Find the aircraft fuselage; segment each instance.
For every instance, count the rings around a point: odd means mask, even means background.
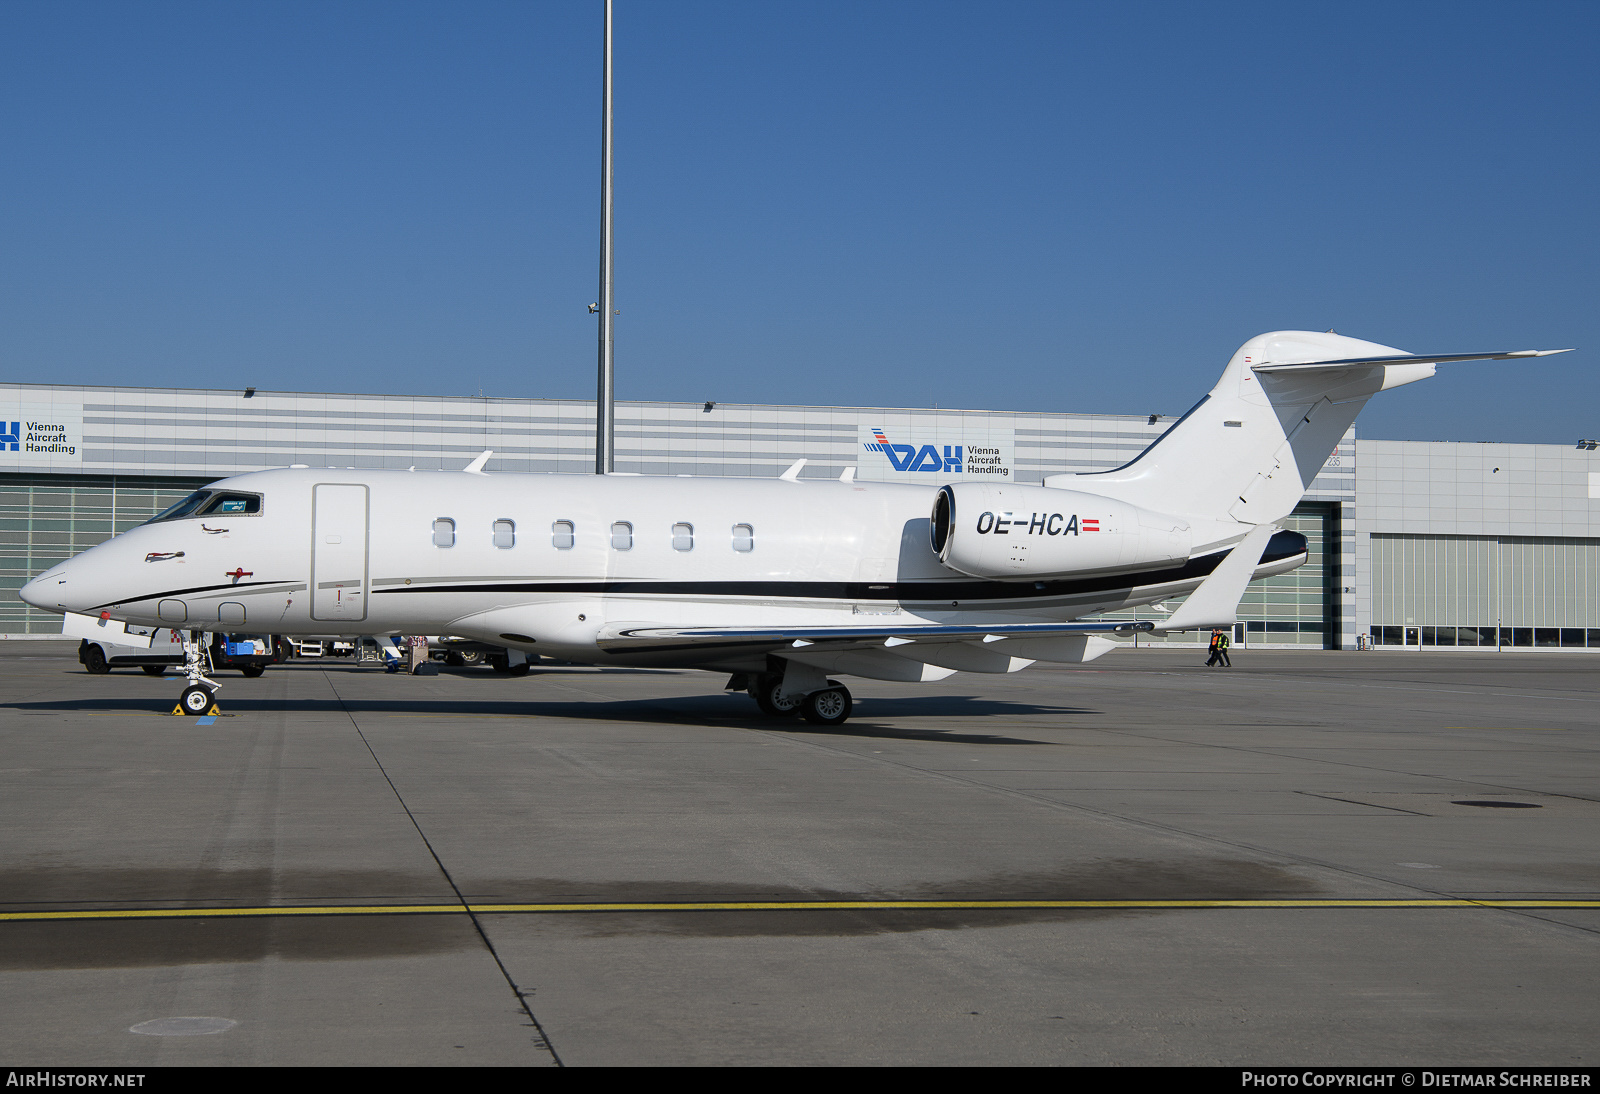
[[[251,473],[213,483],[195,512],[139,526],[38,576],[23,593],[36,606],[93,615],[105,612],[132,625],[287,634],[456,633],[566,660],[699,666],[735,664],[721,656],[683,651],[602,651],[596,643],[607,626],[845,626],[874,623],[1054,622],[1192,591],[1226,551],[1199,552],[1187,565],[1149,572],[1005,581],[976,579],[944,567],[929,544],[933,487],[887,483],[320,469],[286,469]],[[1257,573],[1283,572],[1303,560],[1304,539],[1288,532]]]

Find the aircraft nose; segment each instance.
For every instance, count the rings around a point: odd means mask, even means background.
[[[33,607],[48,610],[61,610],[66,592],[68,588],[66,570],[65,566],[57,566],[30,580],[19,590],[18,595],[22,601]]]

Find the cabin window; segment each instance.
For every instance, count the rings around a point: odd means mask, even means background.
[[[575,543],[575,527],[573,521],[559,520],[552,524],[552,543],[555,548],[564,550],[573,548]]]
[[[677,551],[690,551],[693,547],[693,526],[688,523],[675,523],[672,529],[672,548]]]
[[[433,523],[433,530],[432,541],[434,546],[442,548],[453,547],[455,540],[455,521],[450,518],[438,518]]]
[[[515,540],[515,523],[507,518],[493,522],[493,541],[495,548],[508,549],[514,546]]]
[[[262,499],[260,495],[228,492],[219,492],[197,511],[201,516],[241,515],[258,515],[262,508]]]
[[[732,528],[733,550],[741,552],[749,552],[753,550],[753,527],[748,524],[737,524]]]
[[[614,550],[630,551],[633,544],[633,530],[630,522],[614,522],[611,527],[611,545]]]

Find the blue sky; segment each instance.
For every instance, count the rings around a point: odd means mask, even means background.
[[[1597,65],[1600,6],[1592,3],[1228,3],[616,2],[618,395],[627,398],[1177,414],[1204,392],[1237,345],[1266,329],[1333,329],[1418,352],[1580,346],[1546,363],[1453,365],[1437,379],[1377,398],[1358,424],[1365,436],[1563,442],[1600,435]],[[600,0],[547,3],[89,3],[9,1],[0,10],[0,371],[5,380],[592,398],[597,260]]]

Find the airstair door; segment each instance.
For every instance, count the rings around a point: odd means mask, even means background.
[[[365,620],[369,580],[368,564],[369,516],[368,486],[353,484],[319,484],[314,487],[314,508],[312,528],[311,619],[335,622],[352,622]]]

